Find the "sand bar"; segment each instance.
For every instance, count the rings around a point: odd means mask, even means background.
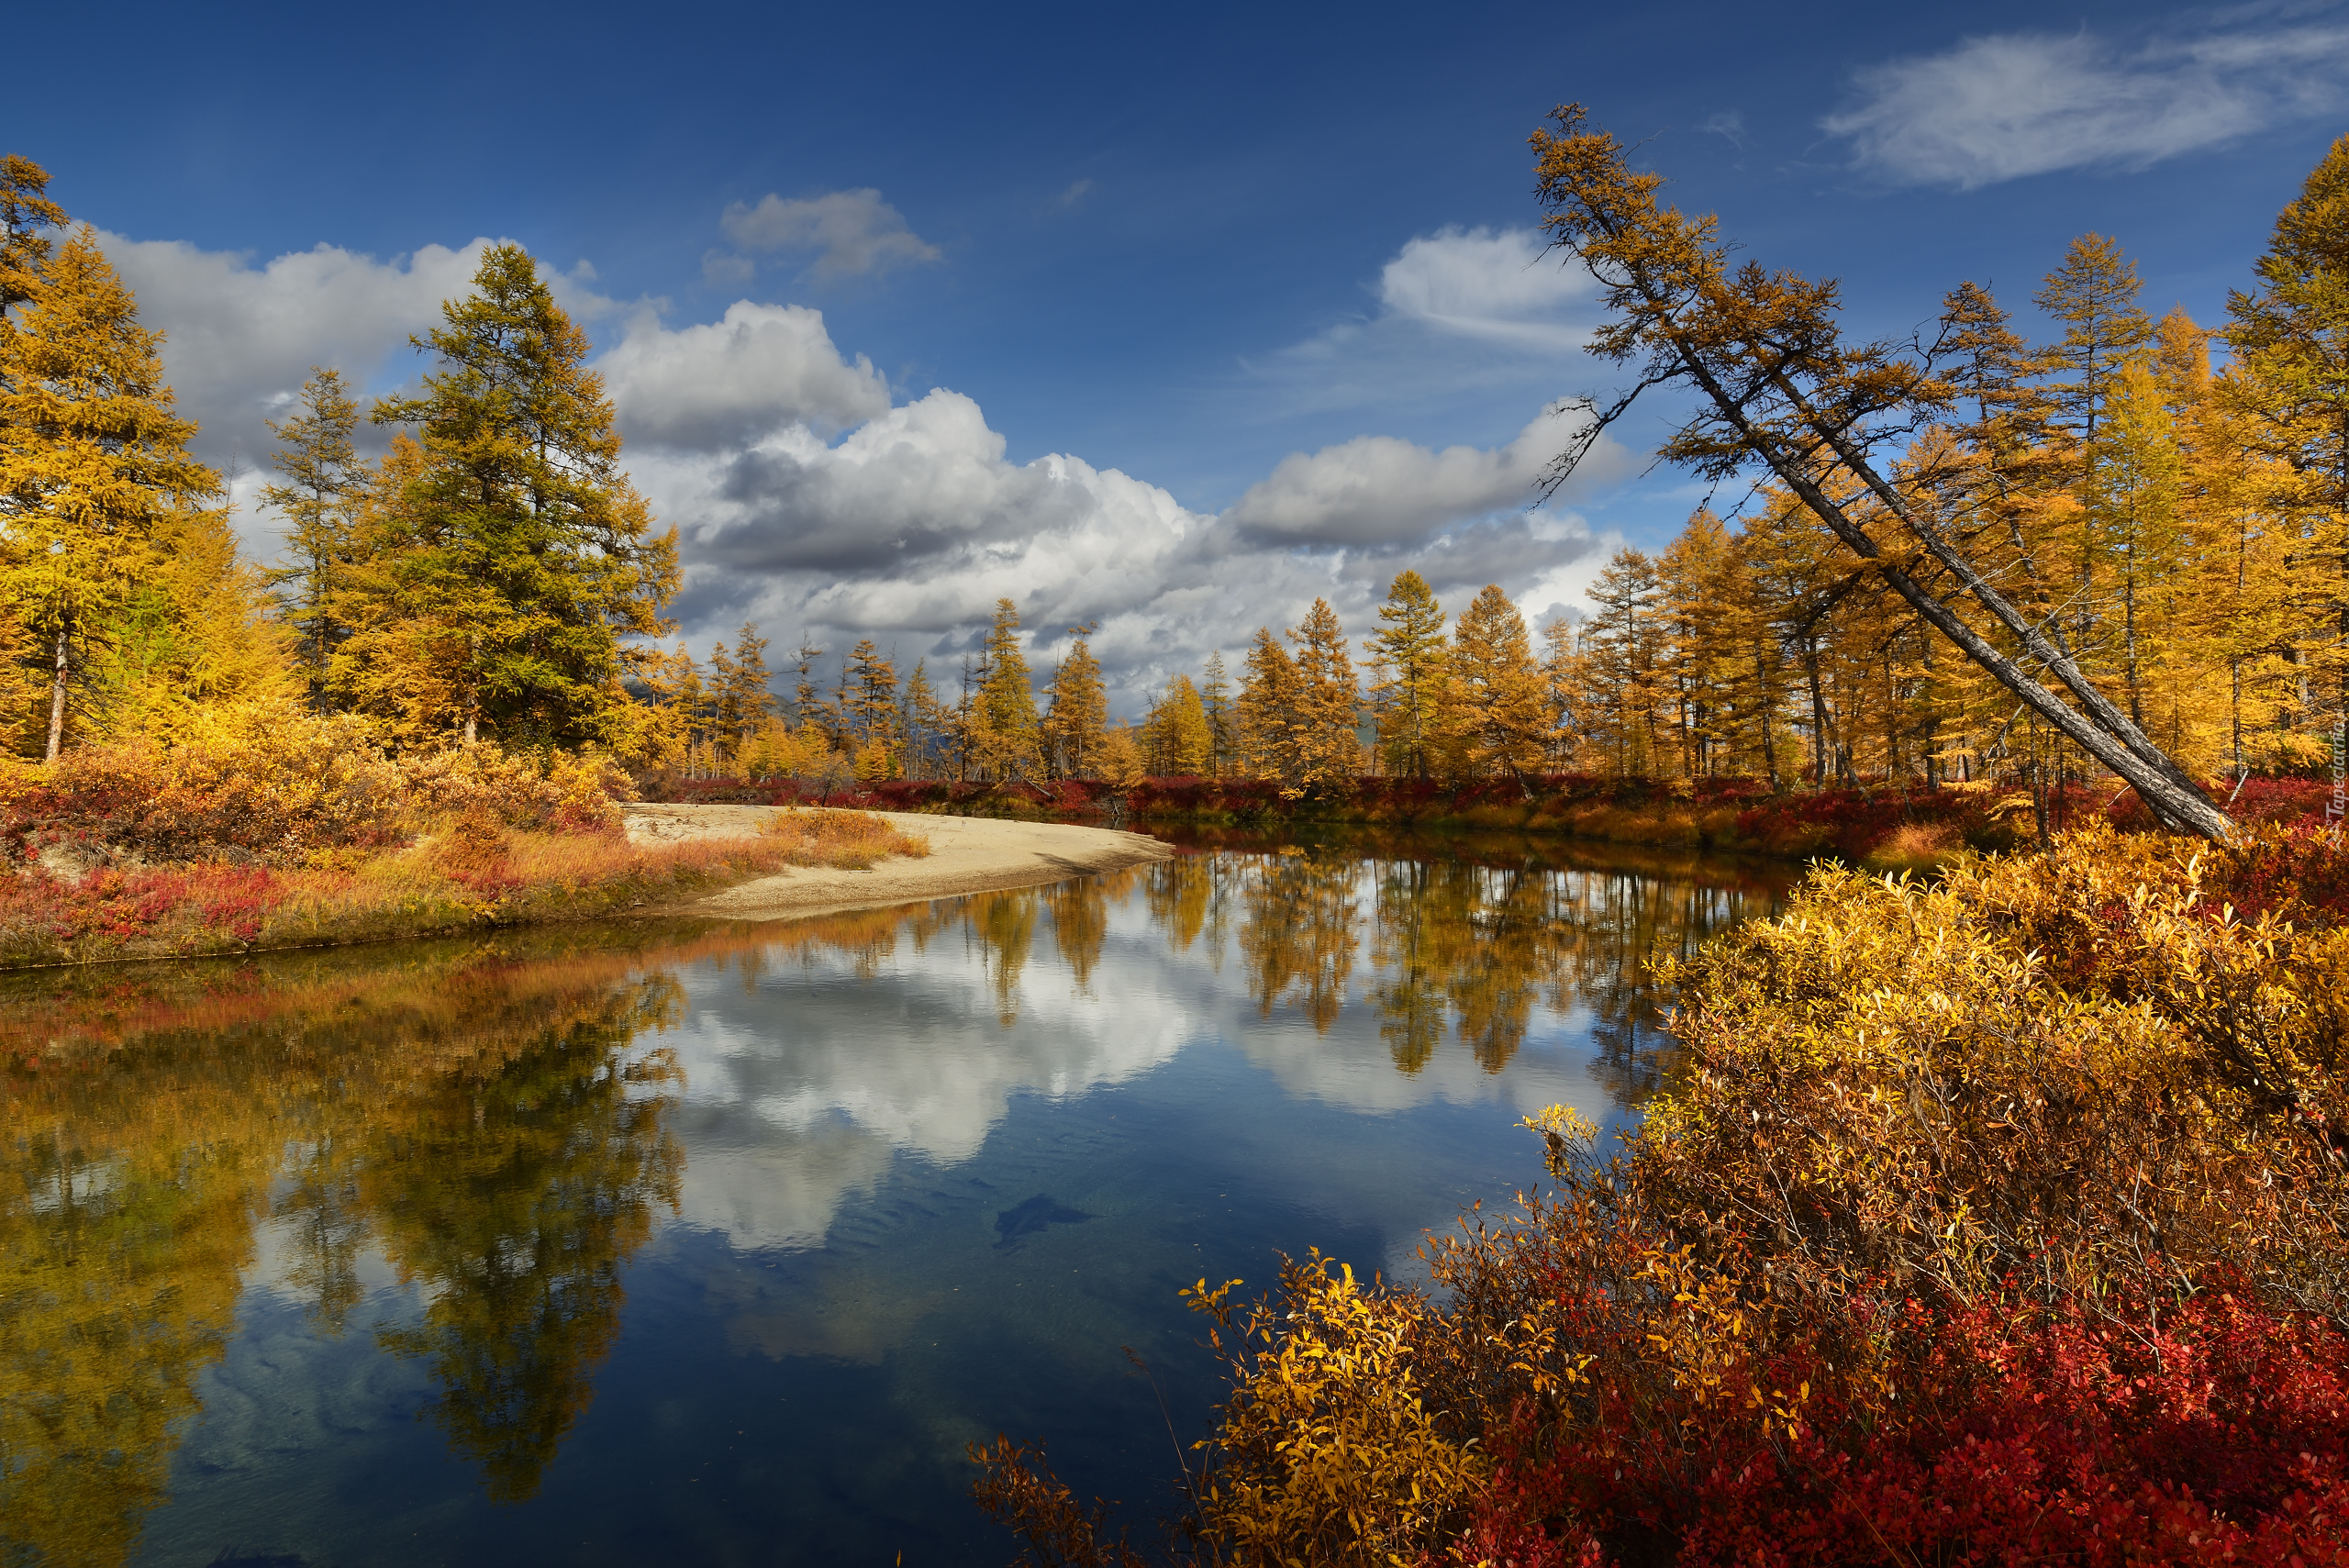
[[[1171,846],[1144,835],[1090,827],[917,814],[872,812],[903,831],[928,838],[931,853],[921,859],[893,858],[865,871],[798,866],[743,884],[682,907],[681,912],[742,919],[775,919],[1041,884],[1173,856]],[[770,807],[733,805],[629,804],[622,807],[630,841],[653,844],[688,838],[752,837],[776,813]]]

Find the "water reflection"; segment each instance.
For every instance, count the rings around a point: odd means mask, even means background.
[[[1206,1102],[1241,1160],[1302,1185],[1314,1164],[1386,1156],[1310,1144],[1308,1105],[1343,1118],[1489,1104],[1511,1116],[1558,1098],[1634,1108],[1666,1071],[1659,1006],[1642,969],[1768,904],[1774,879],[1729,869],[1629,863],[1551,842],[1221,844],[1113,876],[765,929],[529,933],[503,941],[290,955],[250,963],[13,977],[0,984],[6,1106],[0,1122],[0,1562],[122,1563],[173,1495],[225,1484],[173,1471],[208,1383],[253,1299],[284,1301],[313,1340],[369,1342],[416,1375],[408,1401],[492,1502],[529,1501],[589,1410],[629,1313],[630,1266],[671,1218],[743,1256],[829,1259],[779,1296],[774,1277],[719,1270],[696,1287],[731,1354],[880,1368],[941,1315],[981,1312],[971,1278],[907,1265],[901,1238],[967,1212],[970,1240],[1016,1273],[1073,1235],[1163,1251],[1153,1212],[1213,1220],[1227,1178],[1190,1193],[1189,1138],[1065,1126],[1058,1139],[1136,1140],[1154,1173],[1139,1208],[1059,1188],[1003,1190],[1023,1155],[986,1152],[1024,1096],[1060,1106],[1148,1078],[1197,1043],[1230,1046],[1277,1089],[1248,1091],[1268,1130]],[[1446,1169],[1433,1201],[1397,1169],[1393,1213],[1337,1217],[1397,1231],[1436,1220],[1463,1173]],[[873,1208],[905,1160],[963,1184]],[[1069,1342],[1138,1334],[1120,1322],[1064,1331]],[[273,1459],[245,1460],[264,1491]],[[1164,1097],[1129,1108],[1174,1118]]]

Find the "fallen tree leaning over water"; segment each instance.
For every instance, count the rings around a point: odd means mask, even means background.
[[[2218,849],[2096,828],[2043,855],[1961,864],[1934,886],[1821,871],[1780,918],[1742,929],[1675,976],[1687,1001],[1678,1081],[1612,1158],[1570,1111],[1543,1115],[1551,1188],[1432,1245],[1434,1293],[1363,1282],[1319,1257],[1290,1264],[1268,1300],[1235,1307],[1231,1285],[1194,1291],[1235,1381],[1174,1555],[1231,1564],[2349,1562],[2349,855],[2320,835],[2262,829]],[[1123,1543],[1104,1543],[1032,1456],[1002,1443],[983,1457],[982,1501],[1029,1534],[1031,1562],[1141,1562]]]

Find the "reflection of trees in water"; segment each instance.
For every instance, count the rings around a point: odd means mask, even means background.
[[[1250,994],[1265,1015],[1292,990],[1298,992],[1297,1005],[1318,1031],[1329,1029],[1341,1010],[1356,950],[1359,916],[1355,896],[1359,862],[1352,856],[1286,851],[1259,860],[1241,882],[1238,946],[1248,973]]]
[[[663,977],[633,985],[606,1015],[555,1032],[484,1079],[450,1078],[403,1106],[376,1133],[377,1154],[364,1162],[362,1182],[386,1251],[405,1283],[423,1284],[431,1301],[421,1322],[378,1336],[389,1350],[429,1359],[441,1392],[429,1407],[455,1451],[480,1464],[490,1496],[502,1501],[528,1498],[563,1435],[592,1397],[590,1376],[618,1338],[623,1266],[650,1234],[653,1205],[674,1207],[683,1155],[661,1125],[665,1101],[630,1095],[632,1086],[674,1078],[666,1052],[624,1062],[619,1052],[668,1003],[675,983]]]
[[[964,901],[965,936],[976,945],[997,1005],[999,1024],[1008,1029],[1017,1021],[1019,988],[1036,930],[1039,898],[1032,889],[978,895]]]
[[[265,1114],[227,1096],[208,1105],[226,1137],[189,1137],[172,1106],[131,1100],[119,1105],[122,1136],[106,1136],[61,1107],[31,1106],[11,1087],[11,1124],[0,1153],[0,1562],[105,1565],[122,1562],[138,1538],[147,1511],[163,1502],[176,1422],[196,1411],[195,1377],[225,1348],[267,1167]]]
[[[618,1330],[621,1274],[680,1178],[680,1155],[662,1122],[664,1060],[637,1056],[629,1041],[674,1017],[681,992],[661,971],[700,959],[738,963],[746,986],[796,953],[873,975],[891,954],[959,927],[981,956],[1004,1023],[1012,1022],[1041,906],[1074,979],[1088,984],[1102,960],[1110,909],[1136,891],[1173,950],[1221,958],[1235,938],[1258,1006],[1291,1000],[1322,1030],[1340,1016],[1367,913],[1379,1028],[1400,1070],[1418,1071],[1457,1032],[1483,1067],[1497,1073],[1527,1038],[1534,1000],[1591,1009],[1597,1073],[1618,1102],[1634,1106],[1662,1081],[1667,1042],[1644,965],[1659,952],[1683,953],[1766,902],[1767,886],[1711,887],[1664,867],[1614,870],[1554,845],[1435,846],[1424,860],[1401,840],[1314,852],[1186,855],[1108,879],[699,936],[642,954],[561,931],[224,965],[0,982],[0,1562],[118,1563],[164,1493],[177,1423],[195,1413],[197,1374],[221,1352],[273,1180],[284,1181],[273,1212],[289,1261],[278,1283],[300,1294],[322,1331],[340,1331],[360,1298],[360,1261],[376,1247],[429,1297],[423,1318],[384,1341],[431,1364],[439,1423],[498,1496],[527,1496],[580,1410]]]
[[[648,1233],[651,1206],[674,1195],[680,1155],[661,1124],[663,1059],[636,1060],[625,1049],[640,1030],[673,1020],[681,993],[669,977],[629,978],[622,957],[518,969],[491,961],[423,986],[397,969],[373,988],[343,974],[237,1030],[121,1026],[114,1050],[8,1059],[0,1135],[0,1562],[119,1563],[136,1541],[145,1513],[163,1500],[178,1422],[196,1412],[195,1376],[224,1347],[273,1177],[290,1177],[275,1210],[292,1261],[279,1282],[307,1297],[314,1323],[336,1332],[358,1298],[357,1260],[373,1243],[435,1296],[423,1325],[395,1347],[432,1355],[452,1445],[479,1461],[494,1495],[524,1496],[577,1409],[618,1323],[619,1271]]]
[[[1537,1000],[1565,1013],[1579,1002],[1592,1009],[1596,1071],[1618,1102],[1631,1106],[1653,1091],[1660,1075],[1661,1011],[1646,967],[1664,952],[1686,953],[1758,907],[1754,894],[1634,873],[1500,863],[1486,860],[1401,860],[1374,865],[1373,960],[1380,973],[1370,992],[1383,1036],[1400,1071],[1417,1073],[1433,1057],[1453,1028],[1486,1072],[1500,1072],[1524,1042]]]
[[[1047,886],[1041,895],[1052,916],[1056,950],[1070,970],[1074,985],[1081,992],[1088,991],[1092,973],[1099,962],[1108,929],[1108,909],[1126,901],[1137,881],[1134,870],[1125,870],[1082,877]]]
[[[1524,1043],[1540,1002],[1565,1013],[1580,1003],[1592,1009],[1598,1072],[1620,1103],[1634,1106],[1657,1085],[1665,1038],[1647,965],[1664,952],[1685,953],[1766,905],[1767,886],[1717,886],[1653,873],[1554,862],[1555,845],[1515,854],[1485,843],[1473,854],[1365,860],[1348,844],[1334,850],[1187,857],[1153,865],[1144,884],[1148,908],[1178,951],[1189,946],[1232,890],[1251,996],[1264,1013],[1288,996],[1323,1031],[1340,1016],[1359,940],[1361,883],[1369,878],[1372,980],[1367,995],[1397,1069],[1415,1074],[1455,1035],[1487,1073],[1501,1073]]]
[[[1705,942],[1745,919],[1768,912],[1766,895],[1680,881],[1663,881],[1643,875],[1591,872],[1571,876],[1571,922],[1578,934],[1553,984],[1553,1004],[1563,1008],[1579,1001],[1591,1009],[1592,1073],[1616,1104],[1635,1109],[1661,1087],[1668,1073],[1672,1040],[1663,1028],[1665,1005],[1652,978],[1651,967],[1659,958],[1690,956]]]

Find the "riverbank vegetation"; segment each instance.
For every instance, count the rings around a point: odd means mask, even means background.
[[[1680,990],[1679,1054],[1640,1128],[1613,1151],[1566,1111],[1532,1119],[1547,1148],[1548,1184],[1431,1242],[1427,1288],[1369,1280],[1319,1256],[1289,1263],[1271,1295],[1249,1306],[1233,1282],[1190,1292],[1234,1379],[1204,1470],[1193,1473],[1182,1552],[1221,1562],[1430,1563],[2343,1561],[2349,1494],[2349,1260],[2340,1137],[2349,1027],[2349,855],[2310,837],[2262,829],[2220,850],[2095,827],[2047,852],[1965,864],[1931,885],[1819,872],[1777,918],[1745,925],[1664,976]],[[1095,1534],[1030,1451],[993,1448],[982,1498],[1069,1562],[1142,1560]]]
[[[1563,773],[1884,791],[1987,782],[2027,794],[2041,839],[2070,791],[2134,789],[2164,824],[2216,832],[2228,797],[2251,776],[2319,778],[2331,770],[2349,684],[2349,497],[2339,490],[2349,440],[2339,281],[2349,141],[2314,171],[2221,328],[2146,310],[2134,263],[2110,237],[2079,237],[2031,297],[2056,332],[2034,344],[1986,288],[1959,284],[1913,355],[1839,338],[1833,286],[1730,270],[1709,226],[1657,206],[1654,180],[1631,174],[1613,143],[1570,115],[1541,140],[1544,195],[1560,244],[1608,283],[1619,316],[1600,347],[1657,382],[1689,381],[1769,403],[1758,424],[1716,410],[1685,428],[1664,451],[1720,484],[1761,470],[1735,519],[1701,506],[1663,551],[1619,550],[1591,587],[1589,614],[1533,627],[1497,584],[1451,615],[1417,572],[1399,573],[1359,642],[1319,600],[1284,635],[1261,628],[1236,663],[1164,673],[1135,723],[1108,725],[1098,667],[1080,628],[1037,705],[1009,599],[953,692],[918,664],[907,684],[868,639],[850,653],[828,693],[800,649],[796,703],[772,717],[739,694],[743,662],[720,645],[707,685],[681,650],[671,664],[694,776],[789,774],[839,787],[852,781],[1267,780],[1300,796],[1347,793],[1364,776],[1464,781]],[[1778,389],[1761,367],[1776,365],[1810,391]]]
[[[2034,352],[1971,284],[1915,350],[1840,339],[1834,287],[1729,261],[1711,224],[1664,207],[1618,145],[1569,107],[1533,139],[1555,234],[1609,291],[1600,350],[1698,399],[1664,454],[1720,482],[1759,466],[1761,509],[1736,547],[1702,513],[1675,550],[1725,563],[1784,527],[1808,537],[1823,573],[1793,628],[1711,643],[1734,662],[1600,735],[1687,780],[1714,745],[1771,747],[1770,660],[1794,652],[1815,781],[1852,773],[1824,698],[1838,657],[1890,773],[2021,784],[2037,852],[1955,857],[1930,882],[1817,868],[1784,911],[1665,965],[1677,1051],[1640,1125],[1614,1142],[1563,1106],[1535,1116],[1547,1181],[1428,1243],[1424,1286],[1365,1278],[1321,1253],[1286,1262],[1266,1296],[1202,1280],[1186,1292],[1231,1380],[1213,1436],[1185,1471],[1175,1560],[1252,1564],[2066,1563],[2349,1562],[2349,852],[2340,841],[2339,734],[2349,706],[2348,396],[2348,138],[2310,179],[2225,332],[2233,361],[2213,375],[2191,322],[2148,322],[2111,242],[2083,239],[2037,302],[2067,335]],[[1002,1439],[978,1449],[977,1498],[1042,1562],[1137,1564],[1149,1559],[1053,1480],[1040,1452]],[[1619,557],[1597,595],[1608,611],[1553,666],[1594,651],[1630,672],[1662,579]],[[1660,623],[1650,654],[1706,647],[1738,606],[1684,595],[1692,624]],[[2253,791],[2253,767],[2332,779]],[[1850,639],[1833,657],[1811,634],[1840,622]]]
[[[887,855],[923,856],[927,843],[864,813],[783,810],[760,837],[639,846],[627,841],[603,762],[572,758],[515,759],[488,745],[394,756],[352,721],[295,718],[260,728],[220,729],[166,747],[142,739],[70,750],[50,767],[0,769],[0,841],[19,871],[0,885],[0,965],[52,964],[369,940],[614,913],[670,902],[790,865],[866,866]]]
[[[151,331],[87,227],[70,227],[38,165],[13,156],[0,162],[0,965],[52,963],[377,939],[609,912],[687,895],[790,864],[867,865],[883,853],[924,853],[920,842],[857,815],[798,816],[757,841],[631,848],[613,803],[634,794],[626,767],[661,754],[660,710],[629,692],[677,579],[674,531],[660,532],[618,462],[619,441],[583,333],[560,311],[529,256],[508,245],[485,251],[472,296],[447,304],[419,396],[378,400],[367,417],[398,431],[379,464],[356,456],[360,408],[334,370],[319,370],[276,431],[278,480],[262,496],[289,524],[285,559],[266,572],[239,561],[221,476],[191,457]]]

